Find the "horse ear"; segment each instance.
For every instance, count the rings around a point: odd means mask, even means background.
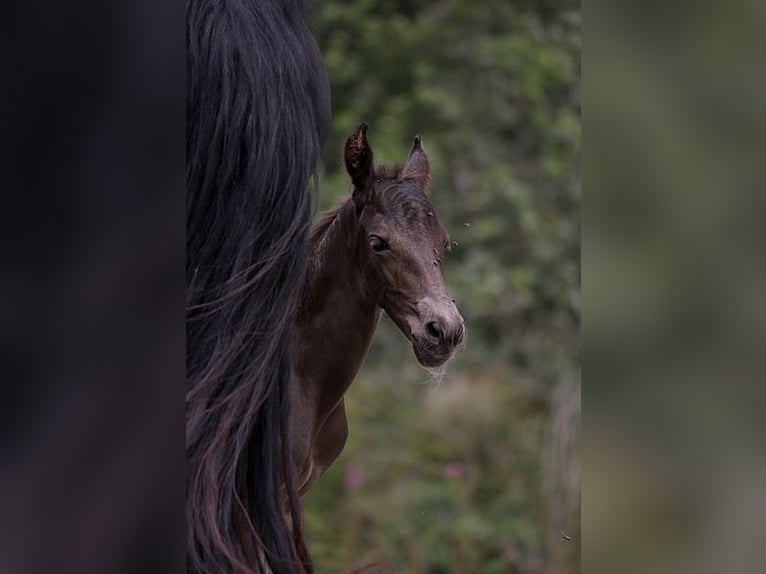
[[[344,157],[347,171],[352,180],[354,188],[352,194],[352,199],[360,212],[366,196],[371,192],[373,179],[373,153],[366,137],[368,124],[364,121],[346,140],[344,152]]]
[[[428,190],[428,184],[430,180],[430,168],[427,156],[422,146],[422,139],[419,135],[415,137],[413,145],[408,157],[402,169],[401,178],[414,183],[424,191]]]

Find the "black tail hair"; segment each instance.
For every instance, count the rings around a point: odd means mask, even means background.
[[[186,325],[187,333],[186,456],[187,572],[192,573],[294,574],[314,571],[303,538],[299,498],[295,488],[287,433],[290,333],[305,269],[310,213],[310,190],[316,174],[329,122],[329,88],[321,59],[306,22],[307,7],[303,0],[187,0],[187,200]],[[291,517],[285,518],[285,498]]]

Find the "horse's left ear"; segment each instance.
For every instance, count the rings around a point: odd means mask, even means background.
[[[422,139],[419,135],[415,137],[413,145],[408,157],[402,169],[401,178],[414,183],[424,191],[428,190],[430,179],[430,168],[428,159],[422,144]]]

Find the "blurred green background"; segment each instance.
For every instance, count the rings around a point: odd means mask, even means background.
[[[452,362],[440,383],[419,367],[408,343],[384,316],[365,365],[347,395],[350,436],[342,456],[305,499],[307,535],[318,573],[336,573],[380,559],[370,572],[454,574],[533,573],[567,574],[580,571],[580,468],[578,447],[580,420],[580,11],[579,2],[442,0],[405,2],[361,0],[321,2],[314,31],[332,84],[333,126],[325,151],[320,207],[326,209],[350,192],[341,157],[344,139],[363,120],[370,124],[369,138],[379,163],[404,161],[415,134],[421,134],[432,165],[432,199],[440,219],[456,243],[444,265],[447,283],[467,323],[466,349]]]

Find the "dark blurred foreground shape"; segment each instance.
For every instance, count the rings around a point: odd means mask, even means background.
[[[79,2],[8,5],[4,10],[0,136],[4,204],[0,214],[3,256],[0,277],[0,546],[0,571],[11,573],[183,572],[183,407],[184,371],[183,270],[184,248],[184,14],[181,7],[141,1],[85,5]]]

